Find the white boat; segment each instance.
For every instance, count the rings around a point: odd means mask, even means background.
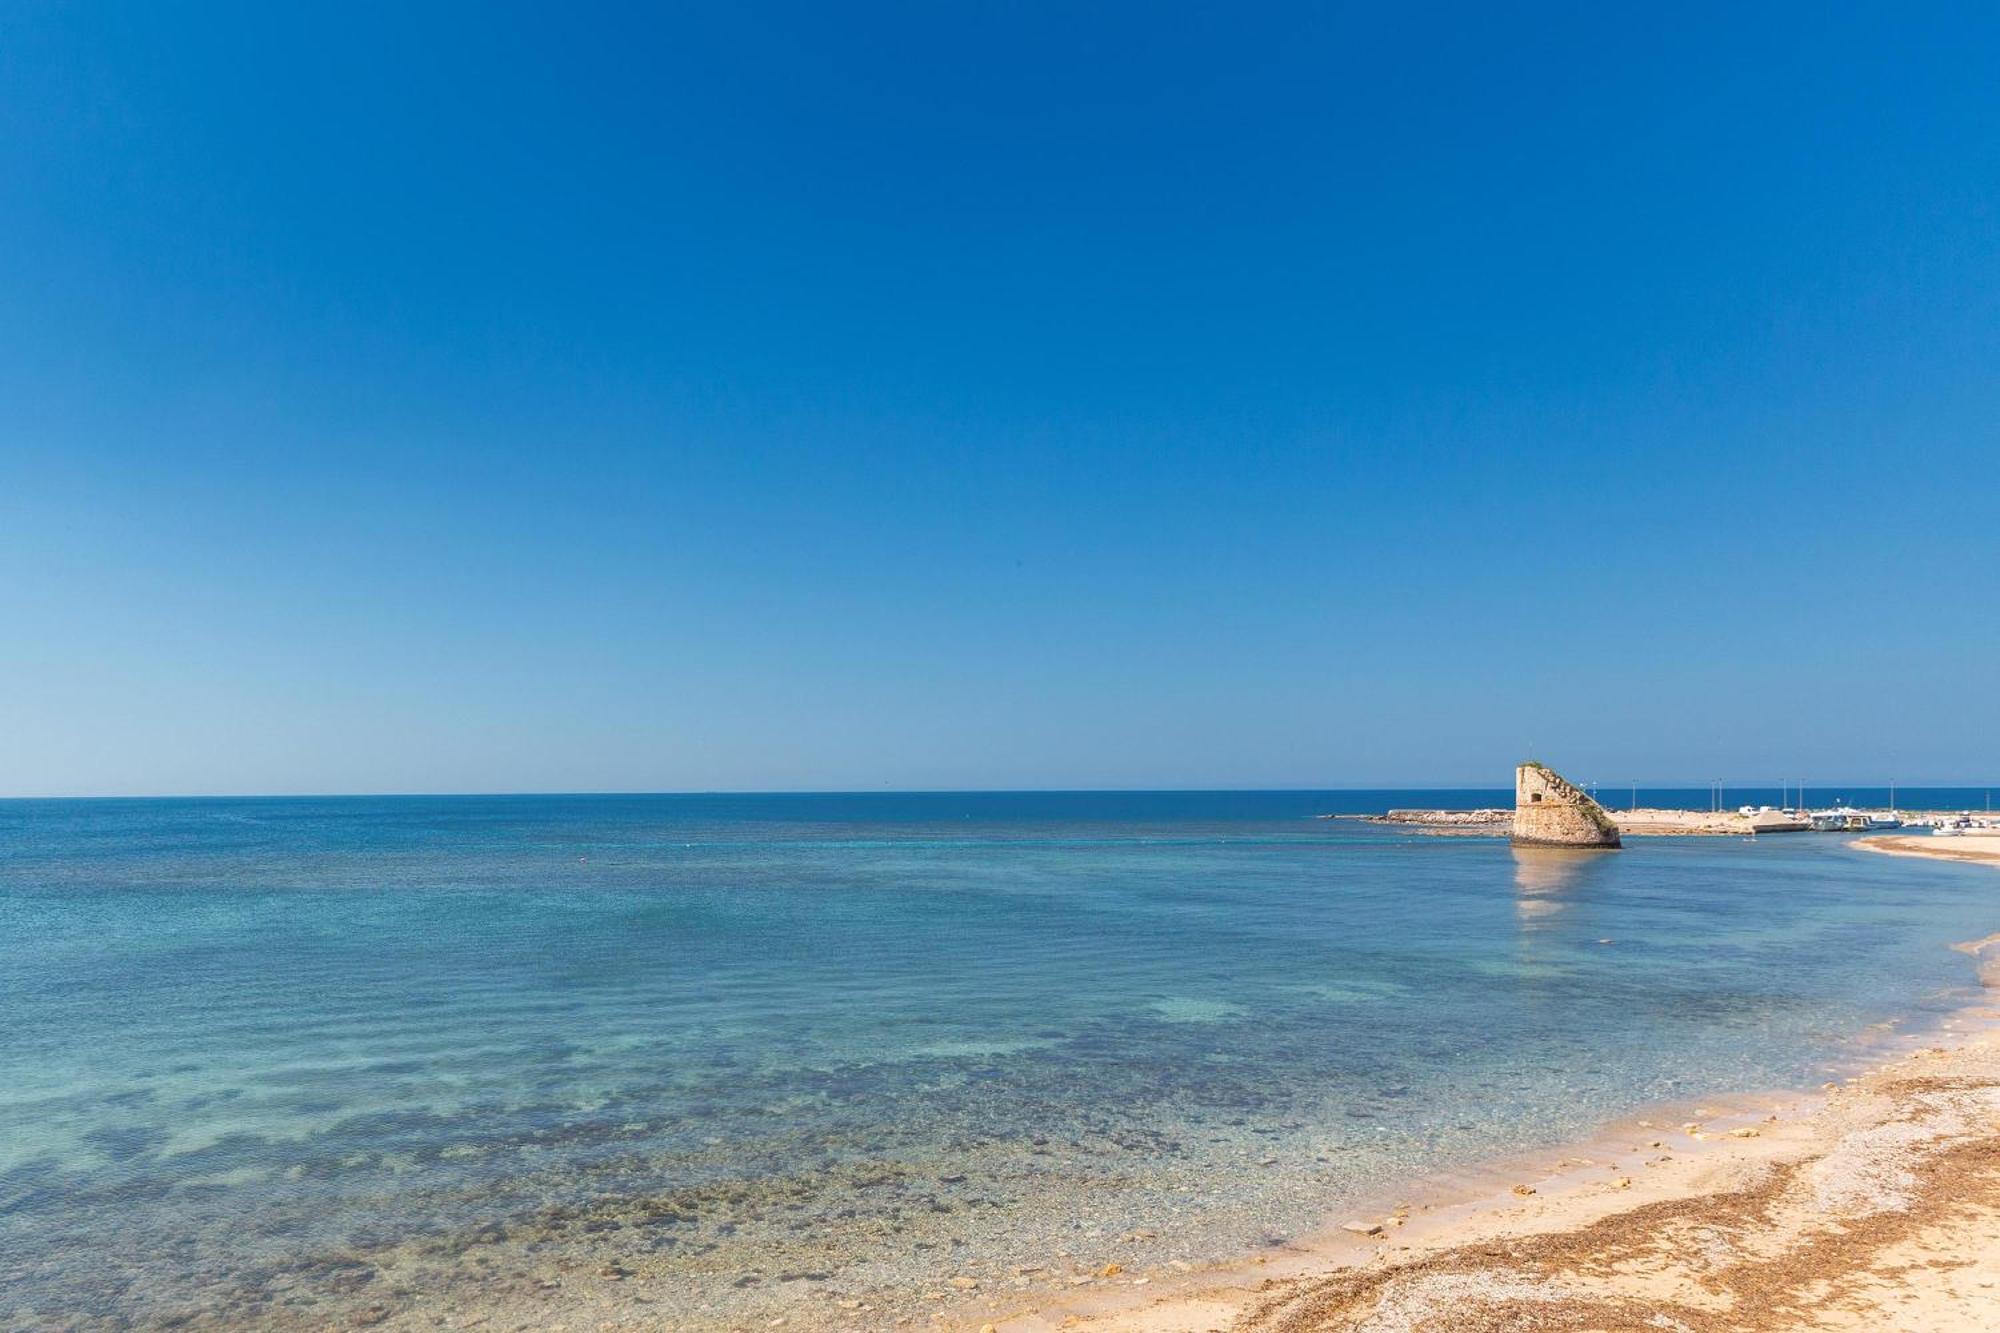
[[[1811,827],[1807,820],[1794,817],[1789,813],[1766,806],[1755,810],[1745,807],[1742,813],[1749,831],[1754,834],[1799,831],[1806,831]]]
[[[1904,822],[1896,811],[1878,812],[1865,811],[1848,805],[1813,811],[1807,817],[1815,831],[1839,831],[1862,832],[1899,828]]]

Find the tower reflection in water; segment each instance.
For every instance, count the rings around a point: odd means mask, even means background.
[[[1514,863],[1515,898],[1517,918],[1523,928],[1532,929],[1545,925],[1574,901],[1579,890],[1589,882],[1596,868],[1603,867],[1605,853],[1597,850],[1514,846],[1510,848]]]

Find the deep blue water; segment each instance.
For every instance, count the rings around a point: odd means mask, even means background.
[[[1400,806],[1506,804],[1508,792],[1343,792],[0,801],[0,1326],[123,1326],[218,1310],[243,1323],[320,1319],[354,1296],[322,1273],[328,1253],[382,1266],[399,1248],[485,1235],[503,1272],[636,1241],[589,1210],[654,1208],[644,1256],[668,1267],[690,1311],[747,1299],[735,1278],[784,1266],[810,1241],[816,1283],[892,1284],[922,1277],[943,1245],[959,1269],[1046,1253],[1054,1229],[1090,1239],[1142,1225],[1159,1236],[1131,1260],[1226,1253],[1316,1224],[1344,1198],[1405,1176],[1571,1136],[1644,1101],[1819,1079],[1870,1023],[1940,1011],[1972,984],[1970,963],[1943,946],[2000,928],[1991,872],[1855,853],[1838,837],[1637,840],[1616,855],[1517,854],[1495,838],[1435,838],[1316,814]],[[1904,805],[1979,806],[1984,792],[1908,792]],[[428,1298],[414,1278],[398,1296],[368,1295],[398,1309]]]

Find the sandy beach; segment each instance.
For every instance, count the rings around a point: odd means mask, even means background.
[[[1935,838],[1927,836],[1885,835],[1855,840],[1851,845],[1870,851],[1890,855],[1921,857],[2000,866],[2000,839],[1958,838]]]
[[[1331,1333],[1335,1330],[1731,1330],[1832,1329],[1986,1330],[2000,1326],[2000,1010],[1981,1005],[1950,1019],[1930,1043],[1807,1096],[1738,1098],[1688,1110],[1689,1120],[1637,1117],[1590,1143],[1521,1163],[1448,1201],[1411,1203],[1357,1216],[1333,1233],[1233,1268],[1183,1275],[1100,1274],[1072,1298],[1025,1310],[990,1301],[941,1313],[936,1325],[1014,1333],[1073,1328],[1098,1333]],[[1853,845],[1883,853],[2000,863],[2000,854],[1910,836],[1861,839]],[[1984,960],[1999,936],[1956,946]]]

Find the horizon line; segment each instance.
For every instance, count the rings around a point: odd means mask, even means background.
[[[1339,784],[1308,786],[1079,787],[781,788],[509,790],[470,791],[458,790],[79,793],[0,794],[0,802],[63,801],[467,799],[715,797],[873,796],[1305,794],[1348,792],[1493,792],[1510,790],[1510,784],[1446,783]],[[1615,782],[1581,781],[1577,786],[1615,791],[1620,788],[1681,791],[1758,790],[1786,785],[1799,790],[1814,789],[2000,789],[2000,782],[1906,781],[1803,782],[1626,779]]]

